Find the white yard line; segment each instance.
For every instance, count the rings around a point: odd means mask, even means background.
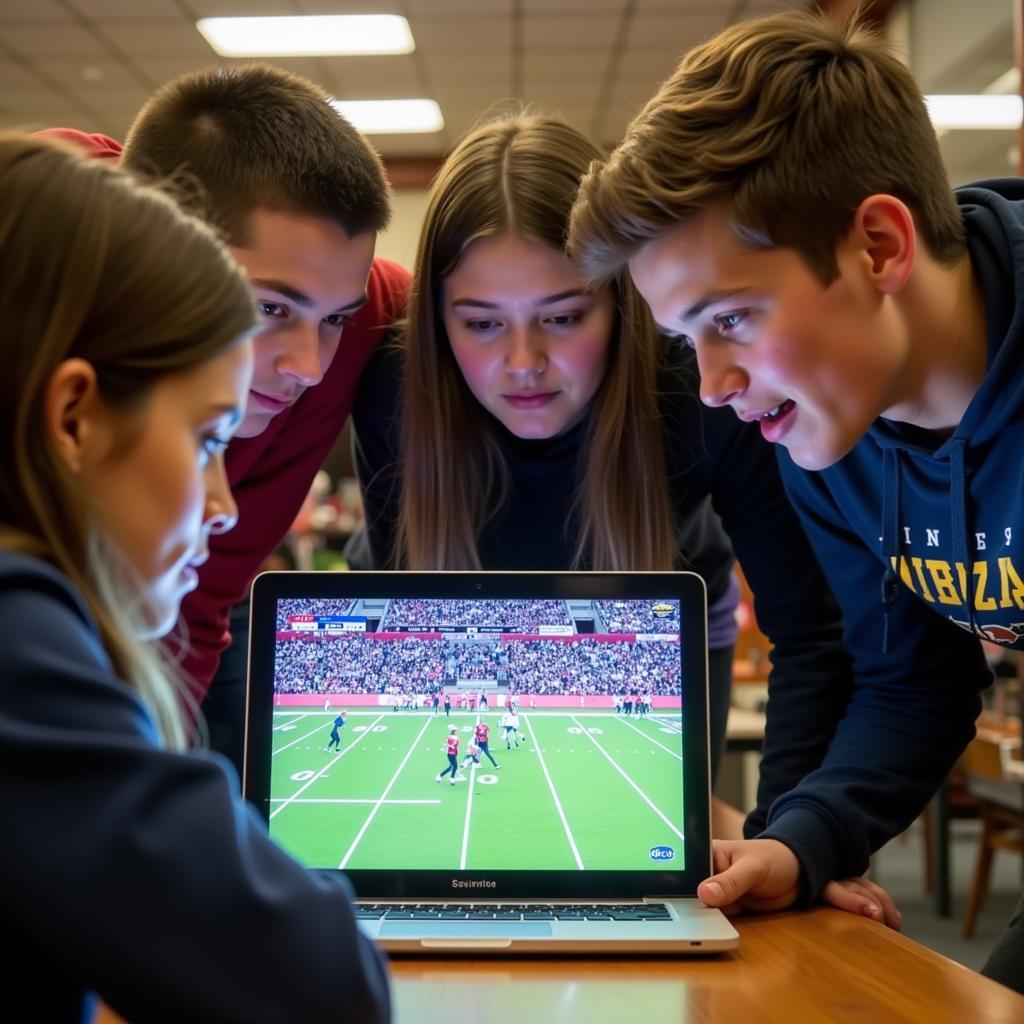
[[[665,746],[657,740],[624,718],[619,717],[618,720],[628,727],[642,736],[647,740],[668,753],[680,761],[684,760],[681,754]]]
[[[346,853],[338,865],[338,869],[344,869],[366,831],[382,805],[386,802],[387,795],[395,784],[403,768],[415,750],[423,734],[431,723],[432,719],[429,715],[425,720],[423,725],[389,782],[381,796],[374,802],[374,806]]]
[[[272,751],[272,757],[288,749],[296,744],[325,729],[328,723],[320,722],[313,729],[306,733],[299,736],[283,746]]]
[[[679,717],[675,715],[666,716],[662,715],[650,715],[651,720],[656,722],[660,725],[670,728],[674,731],[681,734],[682,730]]]
[[[651,809],[680,839],[684,841],[684,836],[677,826],[670,821],[662,811],[657,808],[647,795],[631,778],[625,771],[608,753],[594,736],[584,730],[575,716],[571,716],[575,723],[627,782],[648,805]]]
[[[288,725],[294,725],[303,718],[308,717],[311,712],[292,714],[288,716],[288,720],[283,722],[279,725],[274,725],[272,731],[276,732]],[[279,717],[281,713],[275,713],[275,718]]]
[[[367,798],[363,799],[357,798],[348,799],[318,798],[305,798],[291,801],[297,804],[375,804],[379,802],[376,798]],[[389,805],[406,805],[439,804],[443,801],[437,799],[397,799],[384,801]],[[271,804],[283,802],[284,798],[271,799]]]
[[[584,866],[573,836],[548,770],[538,741],[535,734],[528,714],[522,714],[522,721],[529,730],[533,747],[536,752],[546,779],[559,816],[578,869],[584,871]]]
[[[350,744],[335,757],[327,763],[311,778],[290,797],[286,799],[269,815],[272,818],[291,803],[316,781],[331,767],[367,736],[373,730],[371,725]],[[377,721],[384,717],[381,715]]]
[[[471,763],[468,770],[467,783],[467,800],[460,858],[460,870],[465,870],[467,858],[472,804],[473,800],[474,786],[473,770],[475,766]],[[480,715],[478,712],[475,725],[480,723]],[[473,741],[475,743],[475,731]]]

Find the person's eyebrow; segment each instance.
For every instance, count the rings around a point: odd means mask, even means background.
[[[537,302],[538,306],[553,304],[567,299],[591,294],[588,290],[581,288],[567,290],[544,297]],[[459,306],[467,306],[475,308],[494,309],[500,309],[499,304],[467,297],[454,300],[451,305],[454,307]]]
[[[314,304],[313,299],[297,289],[284,282],[270,279],[252,279],[251,284],[277,293],[304,308],[311,308]],[[336,312],[354,312],[368,303],[368,296],[364,293],[353,301],[338,308]]]
[[[739,297],[744,294],[744,290],[733,290],[720,291],[708,293],[680,314],[678,318],[683,323],[700,315],[707,308],[728,299]]]

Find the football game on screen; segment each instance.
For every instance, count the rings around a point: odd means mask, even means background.
[[[616,871],[683,869],[682,695],[679,600],[425,599],[311,599],[281,599],[277,605],[270,822],[271,834],[306,865],[347,869],[502,870],[593,870]]]

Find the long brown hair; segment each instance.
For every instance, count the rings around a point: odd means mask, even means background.
[[[137,184],[121,172],[48,140],[0,133],[0,249],[6,256],[0,281],[0,359],[0,407],[6,412],[0,420],[0,547],[33,555],[52,564],[72,581],[94,617],[115,671],[148,702],[166,743],[180,748],[186,741],[181,699],[154,648],[141,640],[140,594],[130,591],[130,575],[116,551],[116,539],[102,536],[90,511],[90,498],[61,459],[43,428],[46,387],[59,365],[69,358],[81,358],[93,365],[104,402],[134,422],[153,386],[165,375],[187,371],[224,351],[255,324],[255,308],[245,280],[209,227],[181,212],[169,198]]]
[[[480,569],[478,538],[486,522],[501,507],[507,492],[507,473],[492,427],[492,418],[469,391],[451,352],[439,301],[441,281],[455,270],[469,242],[509,232],[563,250],[570,212],[581,177],[602,153],[576,130],[556,118],[524,114],[496,119],[473,130],[448,157],[433,186],[416,259],[405,352],[402,440],[402,497],[395,563],[417,569]],[[596,569],[667,569],[673,567],[676,549],[657,403],[657,335],[644,305],[628,280],[621,276],[610,283],[618,309],[605,376],[588,412],[583,471],[575,509],[581,529],[573,565]]]

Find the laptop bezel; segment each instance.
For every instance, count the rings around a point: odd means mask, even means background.
[[[386,900],[484,900],[527,899],[570,900],[637,899],[654,894],[666,897],[694,896],[698,883],[710,875],[710,795],[708,745],[706,591],[701,576],[687,572],[610,573],[584,572],[263,572],[252,587],[243,793],[269,823],[277,602],[282,599],[367,598],[432,598],[436,599],[517,598],[566,600],[679,599],[681,638],[694,637],[694,642],[680,644],[683,691],[681,718],[685,740],[682,772],[684,808],[684,869],[616,871],[584,870],[473,871],[402,869],[345,869],[345,873],[360,898]],[[473,887],[472,883],[495,883]]]

